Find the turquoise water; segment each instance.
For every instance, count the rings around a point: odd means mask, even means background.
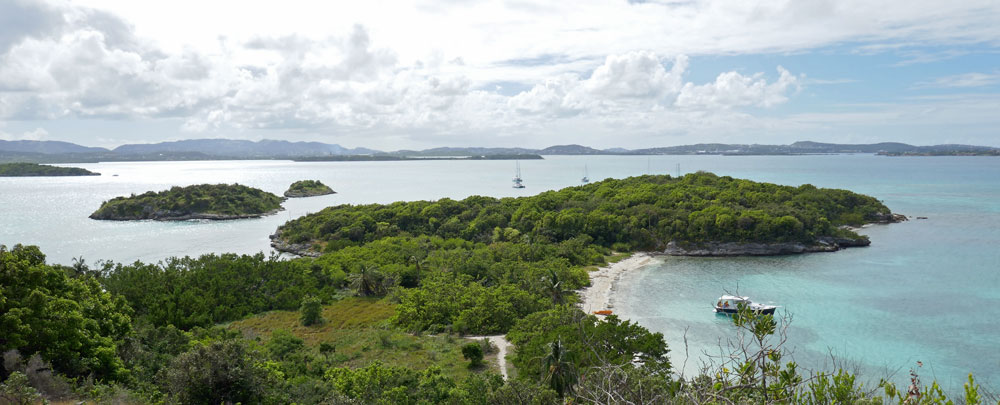
[[[833,253],[769,258],[663,258],[623,279],[615,310],[666,336],[678,367],[683,361],[683,339],[685,328],[690,346],[689,370],[698,362],[694,355],[732,333],[732,326],[709,311],[709,305],[725,290],[738,291],[762,301],[774,301],[795,317],[788,335],[797,361],[812,368],[825,364],[830,353],[862,366],[869,377],[895,371],[900,381],[916,360],[926,364],[920,372],[959,389],[968,371],[997,388],[1000,382],[1000,254],[1000,159],[981,157],[890,158],[867,155],[832,155],[824,156],[550,156],[544,160],[520,161],[527,189],[511,189],[514,161],[336,162],[299,163],[280,161],[98,163],[72,165],[103,173],[100,177],[42,178],[0,178],[0,244],[26,243],[40,245],[52,263],[69,263],[72,258],[155,261],[170,256],[222,252],[251,253],[270,250],[267,236],[286,220],[333,205],[464,197],[475,194],[500,197],[527,195],[578,184],[586,163],[591,180],[648,173],[671,173],[701,170],[780,184],[846,188],[880,198],[895,212],[929,219],[864,229],[873,246]],[[293,180],[320,179],[340,194],[287,201],[283,212],[269,217],[241,221],[135,222],[94,221],[86,218],[105,200],[122,195],[198,183],[237,182],[281,194]]]
[[[880,160],[865,156],[841,156],[822,159],[806,167],[796,167],[796,161],[769,160],[774,165],[766,168],[742,167],[716,171],[743,177],[786,184],[811,183],[818,186],[846,188],[878,197],[894,211],[927,219],[864,228],[873,245],[834,253],[758,258],[662,258],[623,279],[616,311],[651,329],[664,333],[673,350],[673,360],[679,367],[684,361],[684,335],[688,340],[688,374],[697,369],[704,353],[718,354],[720,340],[734,334],[728,318],[711,313],[710,304],[725,291],[735,291],[759,301],[781,304],[780,311],[792,316],[787,342],[797,363],[812,368],[830,368],[835,360],[859,369],[868,380],[889,376],[901,383],[918,360],[925,365],[919,370],[925,381],[934,376],[950,390],[960,390],[968,372],[973,372],[981,382],[995,388],[1000,384],[1000,229],[1000,160],[977,158],[895,158]]]

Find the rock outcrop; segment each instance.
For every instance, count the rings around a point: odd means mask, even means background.
[[[280,232],[270,235],[269,237],[271,241],[271,246],[276,250],[282,252],[294,254],[301,256],[318,257],[322,254],[312,249],[312,245],[307,243],[295,244],[287,242],[281,239]]]
[[[857,239],[834,237],[821,237],[813,244],[806,244],[798,242],[777,243],[737,242],[709,242],[698,244],[681,244],[671,240],[661,254],[676,256],[765,256],[784,255],[817,252],[833,252],[843,248],[869,246],[870,242],[866,237]]]

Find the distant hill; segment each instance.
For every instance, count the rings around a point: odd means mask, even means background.
[[[278,140],[263,140],[255,142],[244,140],[216,139],[196,139],[150,144],[128,144],[117,147],[112,152],[123,155],[134,155],[138,154],[147,155],[157,153],[186,153],[195,152],[213,156],[236,158],[264,158],[367,154],[378,153],[378,151],[364,148],[351,149],[335,144],[328,144],[317,142],[294,142]]]
[[[544,155],[584,155],[603,154],[606,152],[589,147],[573,144],[569,145],[561,145],[551,146],[541,150],[537,153]]]
[[[786,145],[704,143],[698,144],[637,149],[611,148],[602,150],[575,144],[551,146],[543,149],[483,147],[440,147],[422,150],[401,150],[386,152],[365,148],[346,148],[339,145],[316,142],[294,142],[279,140],[265,140],[257,141],[222,139],[194,139],[150,144],[126,144],[111,150],[55,141],[0,141],[0,162],[71,163],[110,161],[136,161],[272,159],[358,161],[381,160],[406,160],[410,158],[453,157],[488,157],[492,159],[533,155],[782,155],[862,153],[896,156],[962,156],[975,155],[1000,156],[1000,148],[981,146],[953,144],[918,146],[894,142],[866,144],[841,144],[801,141]]]
[[[630,153],[637,154],[679,155],[690,154],[759,155],[833,154],[854,153],[889,154],[921,154],[959,152],[985,152],[999,150],[992,147],[964,145],[943,145],[917,146],[901,143],[890,142],[869,144],[839,144],[802,141],[786,145],[738,144],[700,144],[634,150]]]
[[[24,140],[12,141],[0,140],[0,151],[10,152],[52,154],[81,153],[95,153],[108,152],[108,149],[97,147],[87,147],[68,142],[56,141],[40,141]]]
[[[534,149],[518,148],[497,148],[475,147],[439,147],[419,151],[415,150],[400,150],[388,153],[392,155],[403,156],[419,156],[423,157],[436,156],[471,156],[494,155],[538,154],[538,150]]]

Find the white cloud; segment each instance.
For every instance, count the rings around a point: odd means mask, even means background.
[[[35,141],[42,140],[48,137],[49,133],[45,129],[41,128],[35,128],[34,130],[26,131],[19,134],[11,134],[0,130],[0,139],[8,140],[13,141],[22,140],[26,140]]]
[[[714,82],[702,85],[696,85],[692,83],[686,83],[677,98],[676,105],[685,108],[728,108],[749,106],[770,107],[786,102],[788,98],[787,93],[799,89],[799,78],[793,75],[787,70],[779,66],[777,69],[780,75],[777,81],[769,84],[760,73],[748,77],[735,72],[727,72],[719,75]]]
[[[597,68],[586,82],[585,86],[590,93],[610,98],[654,98],[661,97],[669,93],[676,93],[681,87],[683,74],[687,68],[688,58],[683,55],[677,57],[670,72],[665,70],[659,58],[653,53],[649,51],[641,51],[617,55],[611,55],[607,57],[604,64]]]
[[[15,16],[19,24],[0,27],[0,120],[92,119],[133,120],[177,120],[183,130],[213,135],[240,136],[242,132],[265,131],[439,140],[468,136],[516,136],[541,133],[618,134],[649,136],[666,133],[722,134],[794,124],[755,117],[744,109],[786,104],[802,86],[819,82],[778,67],[778,75],[736,71],[721,73],[711,82],[688,80],[689,56],[796,51],[853,41],[869,44],[867,52],[904,51],[916,43],[1000,45],[1000,7],[988,0],[946,3],[926,0],[875,3],[860,1],[776,2],[762,3],[710,0],[634,4],[593,0],[569,3],[529,4],[489,0],[443,6],[439,3],[325,3],[291,0],[278,6],[264,2],[178,0],[167,4],[97,0],[30,2],[17,1],[0,4],[0,13]],[[950,88],[996,82],[996,77],[952,77]],[[514,94],[497,91],[498,84],[523,91]],[[241,18],[231,18],[238,7]]]
[[[1000,72],[987,73],[973,72],[970,73],[941,77],[934,80],[917,83],[915,87],[920,88],[967,88],[991,86],[1000,84]]]

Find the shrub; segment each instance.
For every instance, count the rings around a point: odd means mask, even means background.
[[[300,309],[301,317],[301,322],[303,326],[310,326],[320,324],[324,321],[322,314],[322,303],[319,298],[312,296],[308,296],[303,299]]]
[[[462,346],[462,353],[464,358],[470,361],[470,367],[477,367],[481,365],[484,355],[482,347],[479,343],[475,342],[471,342]]]

